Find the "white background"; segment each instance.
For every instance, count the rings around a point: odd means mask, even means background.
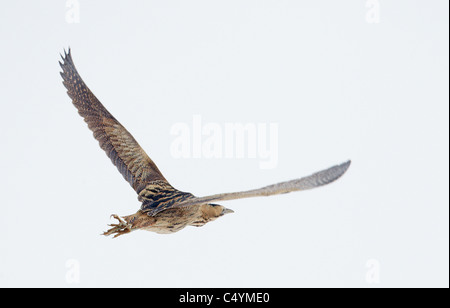
[[[448,1],[380,1],[380,23],[367,23],[366,1],[92,1],[80,0],[79,23],[66,23],[66,1],[12,1],[3,3],[0,13],[0,141],[0,194],[0,286],[108,287],[113,286],[171,287],[449,287],[449,205]],[[135,194],[101,150],[68,98],[59,73],[59,53],[69,46],[80,75],[106,107],[128,128],[174,187],[200,195],[254,188],[307,175],[351,158],[353,163],[347,174],[337,182],[320,189],[267,198],[241,200],[223,203],[236,212],[200,228],[189,227],[171,236],[138,231],[114,240],[100,236],[110,222],[109,214],[131,215],[140,207]],[[200,114],[205,122],[279,123],[278,168],[262,171],[256,159],[174,159],[170,154],[170,128],[177,122],[191,123],[193,114]],[[379,284],[366,279],[371,259],[376,261]]]

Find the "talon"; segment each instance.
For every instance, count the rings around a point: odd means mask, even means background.
[[[127,225],[127,222],[120,217],[116,214],[113,214],[109,217],[112,218],[110,217],[117,219],[119,221],[119,225]]]
[[[111,228],[103,233],[104,236],[108,236],[114,234],[114,238],[115,238],[121,235],[131,232],[132,226],[133,225],[129,223],[117,215],[116,214],[112,214],[109,218],[114,218],[118,220],[119,224],[108,224],[109,228],[110,226]]]

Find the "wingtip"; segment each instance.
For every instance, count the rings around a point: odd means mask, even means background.
[[[64,53],[64,55],[60,53],[60,55],[63,61],[66,62],[71,59],[71,49],[69,46],[66,51],[66,48],[63,49]]]
[[[346,173],[350,166],[352,162],[353,161],[349,160],[339,165],[338,164],[338,168],[342,171],[340,171],[340,176],[341,176],[345,173]]]
[[[69,47],[68,49],[64,48],[63,51],[65,53],[60,53],[60,58],[61,56],[62,61],[59,61],[59,64],[63,71],[63,74],[68,74],[72,71],[76,71],[71,55],[71,48]],[[63,79],[66,80],[66,79],[62,74]]]
[[[335,170],[335,174],[334,178],[331,182],[336,180],[343,176],[347,171],[349,168],[351,164],[351,160],[349,160],[341,164],[331,168],[329,169],[333,169]]]
[[[345,162],[342,164],[343,168],[344,166],[346,170],[349,168],[352,162],[353,161],[349,160]]]

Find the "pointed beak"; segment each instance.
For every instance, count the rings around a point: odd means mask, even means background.
[[[230,209],[226,208],[224,208],[222,212],[222,216],[223,215],[231,213],[234,213],[234,211]]]

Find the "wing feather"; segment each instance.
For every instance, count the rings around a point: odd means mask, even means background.
[[[203,197],[194,197],[175,205],[175,206],[180,207],[190,206],[214,202],[256,197],[270,196],[274,195],[283,194],[291,192],[311,189],[325,185],[335,181],[343,175],[348,169],[352,161],[349,161],[315,173],[309,176],[294,180],[271,185],[259,189],[237,192],[220,194]]]
[[[61,75],[68,94],[79,113],[83,117],[89,128],[93,133],[94,137],[125,179],[135,190],[138,194],[150,183],[154,181],[167,181],[161,173],[155,164],[148,156],[133,137],[108,111],[88,88],[81,78],[76,69],[72,59],[70,49],[62,58],[64,62],[60,63],[62,70]]]

